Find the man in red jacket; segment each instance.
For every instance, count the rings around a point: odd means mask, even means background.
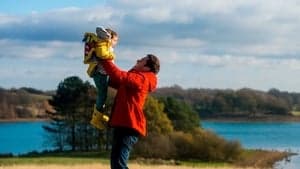
[[[157,73],[159,72],[160,66],[159,59],[155,55],[149,54],[138,60],[131,70],[127,71],[120,70],[112,61],[104,60],[101,63],[110,78],[110,86],[116,89],[117,92],[112,110],[109,124],[113,129],[113,136],[111,156],[111,169],[128,169],[127,164],[132,147],[138,140],[139,136],[146,136],[146,119],[143,110],[144,104],[147,97],[148,93],[156,89],[157,83]]]

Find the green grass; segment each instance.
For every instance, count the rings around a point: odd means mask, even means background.
[[[252,166],[267,167],[271,167],[275,162],[283,159],[292,154],[285,152],[272,151],[260,150],[244,150],[240,156],[239,160],[232,163],[214,162],[205,162],[197,160],[183,160],[175,161],[171,162],[167,160],[166,161],[158,159],[148,159],[142,160],[138,159],[130,160],[130,163],[139,163],[145,165],[166,164],[188,166],[200,168],[203,167],[221,167],[240,166]],[[0,165],[14,165],[35,164],[39,165],[56,164],[72,165],[81,164],[89,164],[96,163],[109,164],[109,153],[87,152],[65,152],[63,153],[49,153],[39,154],[33,153],[25,155],[12,157],[0,157]]]
[[[59,164],[70,165],[77,164],[81,164],[100,163],[98,162],[105,163],[109,164],[109,160],[108,159],[98,158],[92,158],[68,157],[10,157],[8,158],[0,158],[0,165],[11,165],[30,164],[36,164],[40,165],[53,164]]]
[[[35,153],[31,153],[24,155],[17,156],[11,157],[4,157],[0,158],[0,165],[5,165],[26,164],[40,164],[38,165],[47,164],[62,164],[66,165],[81,164],[100,163],[99,162],[106,164],[107,163],[108,165],[109,161],[108,155],[107,153],[89,152],[71,152],[73,153],[67,152],[63,152],[65,153],[47,153],[41,154]]]
[[[231,164],[219,162],[210,162],[194,161],[181,161],[179,162],[181,165],[195,167],[197,168],[208,167],[208,166],[213,167],[228,167],[233,165]]]

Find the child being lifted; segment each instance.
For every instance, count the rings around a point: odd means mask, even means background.
[[[103,27],[96,27],[96,33],[85,32],[83,40],[85,42],[84,57],[84,63],[89,65],[87,72],[89,76],[93,78],[95,84],[97,89],[97,94],[96,103],[94,107],[92,118],[90,122],[93,126],[101,130],[105,128],[106,124],[109,120],[108,115],[104,114],[105,100],[106,102],[108,87],[108,82],[109,78],[102,66],[99,62],[99,60],[104,59],[108,59],[113,60],[115,59],[115,55],[113,51],[113,47],[117,44],[118,40],[118,36],[116,32],[108,28],[104,29]]]

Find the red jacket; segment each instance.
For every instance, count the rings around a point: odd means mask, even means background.
[[[128,71],[123,71],[118,68],[115,64],[108,60],[102,61],[102,65],[110,78],[110,84],[113,88],[117,89],[117,93],[115,99],[109,123],[111,127],[122,127],[131,128],[135,130],[143,136],[147,135],[146,134],[146,119],[143,110],[144,104],[146,99],[149,92],[153,91],[156,87],[157,83],[157,79],[156,75],[152,72],[143,72],[137,71],[133,69]]]

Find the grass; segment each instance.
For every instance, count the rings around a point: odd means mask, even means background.
[[[295,155],[295,153],[274,151],[268,150],[244,150],[242,154],[240,156],[240,160],[234,163],[239,166],[252,166],[262,168],[272,168],[275,163],[275,162],[283,160],[287,158],[292,155]]]
[[[107,153],[87,152],[75,152],[70,153],[51,153],[39,154],[33,153],[22,156],[8,157],[0,157],[0,169],[36,169],[42,166],[47,169],[86,169],[95,168],[100,169],[109,168],[109,156]],[[130,160],[129,165],[130,169],[150,169],[154,168],[167,169],[193,169],[197,168],[212,169],[236,169],[245,168],[249,169],[260,168],[271,168],[274,163],[287,157],[292,154],[285,152],[272,151],[260,150],[244,150],[240,156],[239,160],[231,163],[215,162],[205,162],[197,160],[191,160],[179,161],[171,160],[149,159],[138,159]]]
[[[108,155],[103,153],[93,152],[71,152],[55,153],[51,152],[39,154],[40,153],[37,153],[33,152],[28,154],[12,157],[4,157],[0,158],[0,166],[3,165],[13,165],[34,164],[40,165],[47,164],[65,164],[63,165],[79,164],[100,163],[98,162],[105,163],[109,163]]]
[[[104,164],[98,163],[97,164],[93,163],[94,164],[85,164],[65,165],[54,165],[56,164],[40,166],[38,165],[21,165],[5,166],[1,166],[0,164],[0,169],[40,169],[41,167],[45,169],[105,169],[109,168],[109,165],[108,164]],[[146,165],[134,164],[130,163],[129,166],[130,169],[152,169],[155,167],[161,169],[195,169],[199,168],[200,169],[199,167],[179,166],[161,165],[154,166],[152,165]],[[201,169],[256,169],[258,168],[250,167],[212,167],[208,166],[206,167],[201,167]]]
[[[9,158],[0,158],[0,165],[15,165],[34,164],[38,165],[53,164],[69,165],[76,164],[83,164],[98,163],[100,162],[108,165],[109,161],[108,159],[94,158],[89,158],[71,157],[13,157]]]
[[[18,157],[0,158],[0,169],[36,169],[43,166],[43,168],[52,169],[86,169],[95,168],[100,169],[109,168],[109,159],[100,157],[63,157],[59,156],[55,157],[54,156],[50,157]],[[232,165],[221,163],[216,163],[194,162],[180,162],[180,164],[159,164],[147,163],[141,162],[137,160],[130,160],[129,167],[133,169],[150,169],[154,168],[167,169],[191,169],[195,168],[218,169],[234,169],[238,167],[232,167]]]

